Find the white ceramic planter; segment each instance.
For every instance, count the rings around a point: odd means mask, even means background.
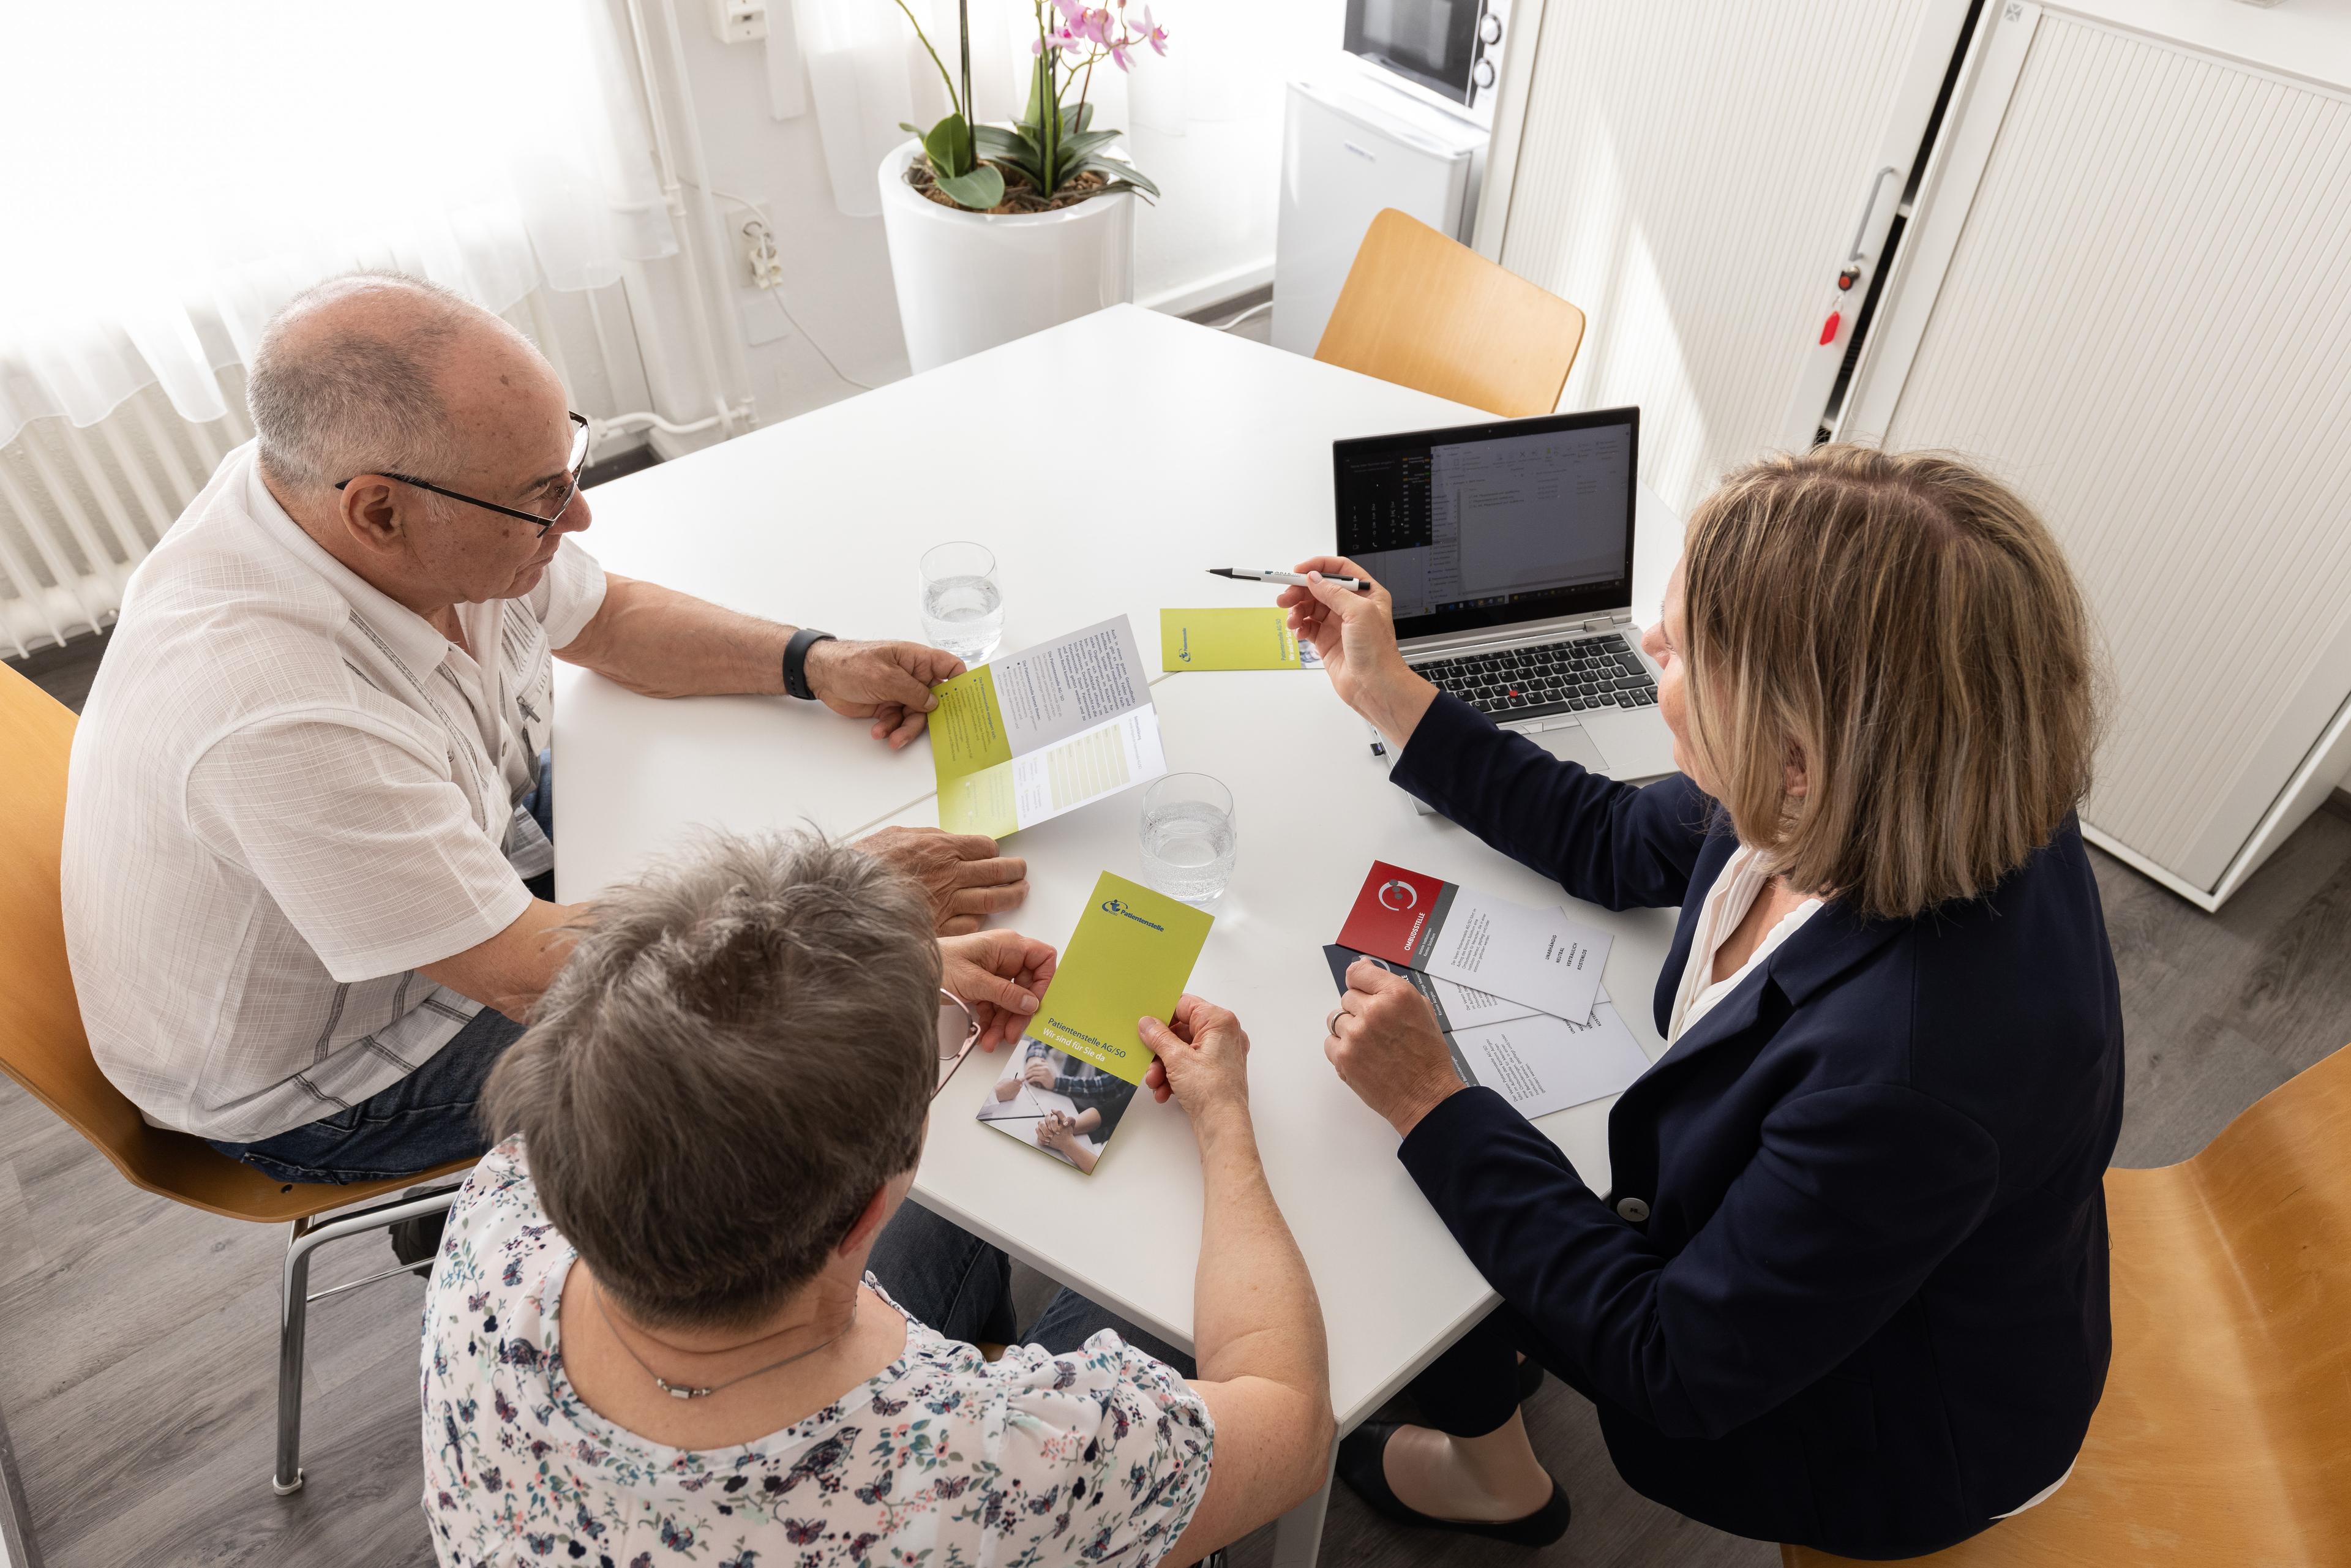
[[[919,147],[911,140],[883,158],[878,172],[882,211],[899,308],[912,368],[916,373],[1134,298],[1134,194],[1123,190],[1050,213],[990,216],[941,205],[911,189],[904,177]]]

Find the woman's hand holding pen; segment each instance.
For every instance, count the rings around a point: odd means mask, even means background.
[[[1314,647],[1343,701],[1378,728],[1395,749],[1400,752],[1437,694],[1435,686],[1411,670],[1402,657],[1395,633],[1392,596],[1352,559],[1325,556],[1300,562],[1294,570],[1310,577],[1306,586],[1285,588],[1276,603],[1289,612],[1289,626]],[[1321,579],[1324,574],[1351,576],[1371,583],[1366,591],[1348,591]]]

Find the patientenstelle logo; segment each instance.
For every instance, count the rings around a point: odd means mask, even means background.
[[[1178,656],[1180,662],[1187,664],[1192,662],[1188,645],[1188,626],[1181,631],[1179,644]]]
[[[1123,901],[1115,897],[1104,902],[1100,907],[1105,912],[1120,915],[1157,931],[1165,932],[1164,925],[1147,919],[1136,913]]]

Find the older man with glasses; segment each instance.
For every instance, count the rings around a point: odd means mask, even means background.
[[[232,454],[134,575],[73,748],[62,868],[68,952],[97,1061],[153,1124],[189,1132],[286,1181],[347,1182],[407,1175],[484,1151],[474,1116],[480,1088],[593,912],[553,902],[550,657],[561,657],[646,695],[765,694],[820,701],[897,747],[921,732],[935,684],[963,668],[950,653],[908,643],[840,641],[604,572],[575,539],[591,519],[580,488],[589,432],[549,364],[506,322],[444,290],[402,276],[362,273],[301,294],[272,322],[251,358],[247,392],[257,440]],[[860,845],[918,879],[942,933],[968,930],[1025,895],[1025,869],[986,839],[899,830]],[[966,998],[1019,1008],[1025,951],[1015,938],[947,980]]]

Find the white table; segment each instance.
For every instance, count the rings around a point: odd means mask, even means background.
[[[919,637],[914,561],[928,545],[956,537],[985,541],[999,557],[1011,649],[1124,612],[1155,664],[1160,606],[1267,602],[1268,590],[1206,576],[1208,565],[1280,564],[1331,548],[1331,440],[1489,418],[1440,400],[1134,308],[1119,307],[597,489],[590,545],[607,567],[749,611],[849,635]],[[1236,1010],[1252,1035],[1251,1095],[1271,1185],[1318,1283],[1330,1338],[1333,1402],[1343,1431],[1362,1421],[1496,1301],[1394,1157],[1395,1135],[1337,1081],[1318,1049],[1333,989],[1323,957],[1370,861],[1379,857],[1527,903],[1559,903],[1559,890],[1442,820],[1415,814],[1320,674],[1267,672],[1169,675],[1153,685],[1172,768],[1217,774],[1238,799],[1240,856],[1191,988]],[[746,831],[808,822],[839,835],[891,822],[935,823],[928,744],[891,754],[856,725],[800,704],[749,697],[657,703],[561,665],[556,727],[562,777],[557,879],[566,900],[585,899],[703,823]],[[1138,1101],[1090,1177],[973,1119],[1000,1060],[975,1056],[939,1096],[914,1193],[922,1202],[1171,1341],[1190,1345],[1200,1205],[1196,1149],[1178,1108]],[[1033,891],[1008,923],[1060,946],[1101,870],[1139,877],[1138,795],[1131,792],[1019,834]],[[1605,981],[1646,1050],[1659,1054],[1648,1002],[1671,936],[1669,914],[1573,911],[1615,935]],[[1554,1113],[1540,1124],[1597,1190],[1608,1186],[1604,1102]],[[1637,528],[1636,615],[1653,615],[1679,530],[1645,489]],[[1283,1521],[1278,1557],[1312,1561],[1328,1490]],[[1066,1216],[1082,1204],[1133,1217],[1071,1243]]]

